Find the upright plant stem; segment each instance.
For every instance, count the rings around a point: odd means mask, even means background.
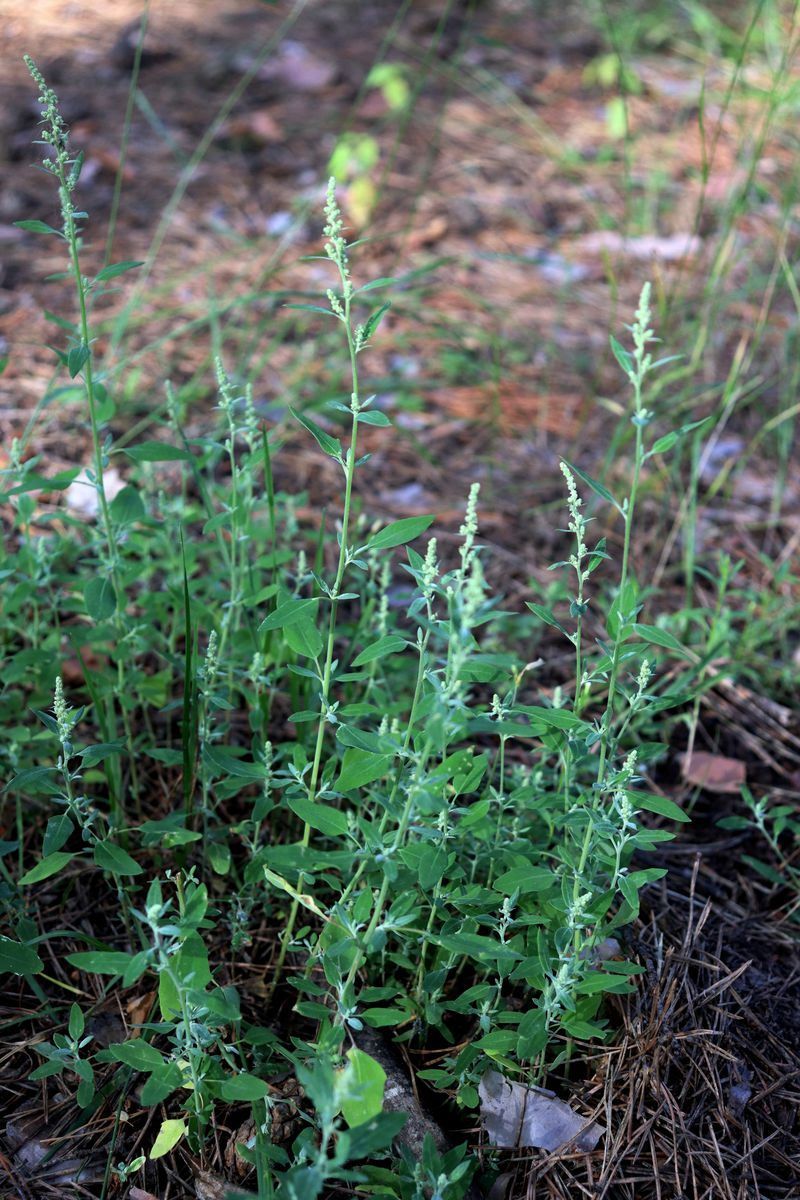
[[[65,167],[57,158],[59,182],[64,220],[64,233],[68,244],[71,267],[75,282],[79,308],[79,323],[81,342],[88,353],[82,370],[89,414],[93,457],[94,481],[106,542],[108,565],[115,596],[115,621],[120,645],[126,632],[119,605],[123,594],[120,586],[113,526],[104,481],[103,449],[101,444],[91,347],[91,333],[88,314],[86,282],[81,271],[78,232]],[[125,732],[131,778],[134,794],[138,798],[138,780],[131,725],[122,698],[125,694],[125,673],[122,655],[117,653],[117,681],[120,711]],[[117,800],[123,810],[122,797]]]
[[[604,735],[600,743],[597,779],[602,785],[610,740],[610,732],[619,671],[624,624],[621,606],[617,614],[618,625],[612,655],[607,702],[603,720]],[[636,424],[634,471],[627,505],[625,511],[624,540],[619,592],[620,607],[623,602],[628,576],[631,536],[642,461],[643,438],[641,424]]]
[[[351,407],[352,415],[350,443],[346,457],[345,490],[337,571],[332,589],[325,660],[321,682],[320,711],[314,755],[308,789],[308,798],[313,803],[316,798],[319,781],[329,700],[339,598],[348,557],[350,513],[357,452],[359,397],[357,350],[351,323],[351,289],[340,265],[340,273],[344,290],[344,307],[343,322],[346,332],[351,368]],[[271,987],[275,987],[280,977],[296,924],[300,900],[293,899],[288,919],[282,936]],[[305,822],[301,843],[304,849],[310,844],[311,826]]]

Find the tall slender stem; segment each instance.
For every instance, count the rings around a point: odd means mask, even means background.
[[[57,180],[62,222],[61,236],[67,245],[71,273],[75,282],[79,313],[78,329],[79,345],[71,348],[70,355],[77,349],[78,359],[74,366],[68,362],[71,375],[82,373],[88,408],[92,443],[93,482],[98,500],[98,508],[105,536],[107,564],[114,593],[114,618],[117,629],[117,646],[123,644],[127,632],[120,606],[122,592],[119,581],[118,558],[112,519],[104,482],[104,457],[100,434],[97,394],[92,356],[92,342],[87,300],[91,286],[81,272],[78,218],[86,215],[76,213],[73,193],[79,179],[82,157],[70,158],[68,130],[61,115],[58,98],[30,57],[26,56],[25,62],[32,77],[39,87],[44,128],[41,140],[52,149],[53,156],[44,160],[43,166]],[[122,654],[116,653],[118,697],[129,755],[129,763],[134,794],[138,796],[137,773],[130,722],[123,700],[125,693],[125,675]],[[121,805],[121,797],[117,796],[116,805]],[[112,788],[112,805],[115,800]]]
[[[601,740],[598,758],[598,783],[602,784],[610,741],[610,733],[619,672],[623,632],[625,623],[621,606],[625,601],[625,591],[628,577],[631,537],[643,455],[643,441],[641,424],[636,423],[635,457],[633,477],[624,516],[624,531],[623,554],[620,578],[617,624],[609,678],[608,695],[603,721],[604,735]],[[640,400],[640,383],[636,392]]]
[[[353,289],[348,267],[346,246],[341,234],[342,225],[331,180],[326,208],[328,241],[326,245],[329,256],[338,268],[342,289],[342,301],[332,293],[328,293],[332,310],[344,326],[349,354],[351,382],[351,422],[350,441],[345,460],[345,488],[337,570],[330,594],[330,607],[325,658],[320,689],[320,711],[307,798],[313,803],[317,797],[325,734],[330,702],[330,694],[339,600],[349,552],[349,533],[353,486],[356,466],[360,401],[357,357],[359,348],[353,328],[351,312]],[[271,986],[273,990],[280,977],[296,924],[300,901],[295,898],[292,902],[287,922],[282,935]],[[304,848],[310,844],[311,826],[305,822],[300,845]]]

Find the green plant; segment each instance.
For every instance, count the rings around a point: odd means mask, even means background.
[[[795,805],[775,802],[767,794],[756,799],[748,787],[743,787],[742,794],[747,814],[736,814],[718,819],[718,826],[728,830],[751,830],[757,833],[772,852],[771,861],[766,862],[761,858],[750,854],[742,855],[742,861],[751,867],[764,879],[781,892],[790,891],[790,898],[782,907],[788,920],[797,923],[800,918],[800,867],[797,860],[800,843],[800,822]]]
[[[633,349],[611,346],[633,389],[634,454],[628,496],[621,502],[579,467],[563,463],[573,554],[563,563],[577,579],[565,616],[531,603],[537,621],[566,635],[576,652],[572,693],[542,694],[527,655],[509,649],[508,622],[485,578],[477,483],[469,490],[456,553],[446,562],[434,537],[421,553],[411,544],[429,529],[433,516],[408,517],[380,526],[360,511],[364,440],[392,426],[376,395],[363,395],[361,359],[390,307],[372,296],[395,282],[384,277],[356,286],[333,179],[325,203],[325,256],[336,276],[319,303],[292,306],[333,323],[341,336],[347,381],[323,411],[290,410],[341,479],[338,518],[299,523],[303,499],[278,487],[279,434],[261,425],[250,388],[216,360],[219,428],[189,437],[181,394],[167,387],[166,425],[171,441],[125,442],[132,478],[109,504],[102,475],[119,446],[104,434],[104,398],[93,362],[88,303],[107,276],[83,277],[72,192],[79,173],[53,93],[31,64],[42,97],[64,220],[62,231],[24,224],[66,242],[82,317],[60,362],[84,383],[103,542],[91,526],[49,557],[32,538],[30,493],[48,484],[18,452],[9,469],[19,546],[6,565],[15,592],[7,633],[18,728],[9,740],[13,795],[34,799],[28,820],[43,828],[41,858],[15,876],[6,868],[4,901],[15,925],[3,949],[14,971],[36,983],[43,932],[18,911],[38,884],[78,886],[85,871],[115,906],[101,931],[75,934],[89,948],[66,953],[67,964],[116,990],[155,980],[158,1008],[125,1040],[95,1050],[84,1035],[84,1015],[73,1006],[68,1031],[37,1047],[45,1059],[34,1077],[70,1071],[79,1078],[77,1102],[85,1108],[123,1095],[134,1073],[143,1077],[141,1104],[168,1108],[148,1152],[149,1164],[187,1143],[201,1157],[217,1107],[249,1104],[256,1130],[246,1151],[264,1195],[318,1197],[331,1181],[369,1181],[365,1159],[387,1159],[403,1119],[382,1111],[384,1070],[356,1044],[364,1026],[390,1030],[416,1050],[424,1038],[458,1050],[419,1075],[471,1110],[486,1066],[539,1077],[574,1054],[574,1040],[608,1035],[602,997],[631,990],[640,965],[602,953],[610,938],[637,915],[640,889],[665,873],[632,861],[672,834],[642,825],[640,811],[685,819],[674,802],[639,789],[640,730],[654,712],[686,703],[686,693],[663,686],[651,655],[686,653],[673,635],[639,621],[643,599],[632,569],[632,534],[643,465],[672,448],[693,423],[646,444],[645,385],[655,367],[648,288],[644,288],[631,332]],[[589,550],[579,480],[623,519],[622,559],[599,647],[583,636],[591,580],[611,559],[604,542]],[[473,1166],[462,1147],[441,1157],[429,1143],[419,1165],[405,1161],[371,1177],[399,1198],[463,1196]],[[270,1079],[288,1065],[305,1092],[300,1131],[288,1147],[272,1142]],[[111,669],[83,670],[77,709],[43,664],[60,639],[109,659]],[[258,964],[269,975],[259,1012],[228,949],[251,949],[254,912],[266,913],[270,949]],[[53,711],[37,710],[43,729],[23,748],[25,706],[48,686]],[[4,850],[23,860],[30,852],[21,800],[14,815],[21,836]],[[31,580],[46,582],[60,630],[52,632]]]

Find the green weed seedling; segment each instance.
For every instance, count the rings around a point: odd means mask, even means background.
[[[347,371],[341,394],[322,414],[292,406],[297,424],[340,473],[339,517],[303,529],[297,514],[305,498],[280,491],[275,463],[281,437],[257,416],[252,391],[217,361],[218,426],[197,437],[186,433],[185,396],[167,387],[167,437],[124,444],[131,477],[112,503],[105,494],[103,473],[120,448],[107,430],[113,403],[93,341],[90,310],[106,281],[136,266],[126,262],[83,276],[82,215],[72,205],[82,159],[72,153],[53,91],[29,62],[41,94],[48,168],[58,184],[63,228],[26,221],[23,226],[63,241],[80,310],[58,362],[84,386],[99,520],[53,536],[52,554],[33,534],[33,493],[47,485],[18,446],[10,472],[19,548],[5,560],[12,615],[4,634],[13,722],[8,741],[18,840],[3,844],[4,902],[13,929],[1,946],[11,969],[42,990],[40,940],[65,934],[37,928],[25,908],[36,887],[90,888],[101,926],[69,935],[87,948],[66,953],[68,966],[94,978],[95,994],[152,985],[154,1009],[126,1039],[100,1050],[88,1037],[82,1008],[72,1005],[67,1032],[40,1044],[35,1079],[58,1073],[77,1080],[78,1106],[118,1105],[136,1079],[140,1103],[165,1112],[134,1163],[112,1138],[106,1176],[124,1180],[168,1154],[208,1155],[214,1113],[223,1106],[248,1105],[256,1132],[240,1154],[254,1167],[260,1195],[314,1200],[332,1183],[366,1184],[400,1200],[464,1196],[474,1165],[463,1146],[441,1157],[429,1143],[419,1164],[391,1153],[404,1118],[383,1111],[385,1073],[357,1041],[366,1026],[417,1047],[433,1041],[453,1053],[419,1075],[465,1110],[478,1108],[478,1083],[489,1065],[529,1080],[569,1058],[577,1041],[608,1036],[603,996],[632,990],[639,965],[601,951],[638,914],[640,890],[665,872],[633,865],[633,857],[673,835],[641,824],[642,810],[683,821],[676,804],[639,788],[641,735],[654,713],[686,702],[686,692],[661,685],[656,656],[687,654],[672,632],[641,621],[643,598],[631,561],[641,470],[651,456],[667,454],[691,424],[646,444],[652,416],[645,403],[649,374],[670,359],[652,360],[649,291],[645,286],[631,330],[632,349],[611,345],[632,389],[633,460],[629,492],[622,501],[573,463],[563,463],[573,553],[561,564],[576,581],[565,613],[531,602],[536,620],[566,635],[575,650],[575,688],[543,696],[484,577],[477,483],[469,491],[454,561],[442,562],[436,538],[415,549],[434,516],[407,517],[382,526],[356,511],[356,483],[369,496],[363,435],[392,425],[376,396],[363,394],[361,361],[388,310],[385,277],[356,286],[333,180],[325,204],[325,253],[334,281],[318,304],[295,306],[339,329]],[[623,522],[622,560],[600,644],[589,644],[584,628],[593,580],[610,568],[604,541],[591,548],[580,488],[584,485]],[[272,1080],[289,1069],[301,1085],[300,1130],[287,1144],[274,1142]],[[101,663],[70,687],[44,668],[47,655],[67,644]],[[266,974],[265,994],[254,1000],[242,963]],[[28,738],[25,707],[35,707],[43,730]],[[403,606],[389,600],[401,570],[407,582]],[[42,853],[28,865],[33,824]]]

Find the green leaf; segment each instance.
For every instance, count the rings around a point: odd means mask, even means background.
[[[224,1080],[221,1085],[220,1092],[222,1099],[229,1101],[256,1101],[264,1099],[269,1093],[269,1088],[265,1081],[251,1074],[243,1073]]]
[[[382,412],[378,410],[368,410],[359,412],[358,419],[359,424],[365,424],[377,427],[389,427],[393,424],[388,417]]]
[[[493,889],[509,896],[518,891],[522,895],[533,892],[547,891],[556,881],[556,876],[547,868],[528,866],[512,868],[499,876],[492,885]]]
[[[418,869],[418,876],[420,887],[424,893],[428,893],[441,881],[448,864],[448,853],[441,847],[435,847],[427,843],[421,847]]]
[[[119,951],[104,951],[92,950],[88,951],[73,953],[66,956],[68,962],[82,971],[103,975],[122,976],[133,960],[133,955]]]
[[[302,599],[292,598],[276,607],[272,613],[262,621],[258,628],[259,633],[281,628],[307,620],[316,616],[317,607],[319,603],[318,599]]]
[[[554,615],[551,610],[541,605],[531,602],[526,602],[527,607],[544,622],[557,629],[562,633],[572,642],[572,635],[567,629]]]
[[[590,1040],[603,1037],[607,1031],[599,1023],[578,1019],[580,1018],[564,1015],[561,1022],[564,1029],[571,1037],[578,1038],[585,1040]]]
[[[321,313],[330,317],[337,317],[337,314],[330,309],[320,305],[307,304],[301,303],[293,303],[282,306],[289,309]]]
[[[384,316],[391,306],[390,302],[386,302],[372,312],[364,324],[362,334],[362,346],[366,345],[370,338],[374,335]]]
[[[646,456],[648,458],[654,455],[664,453],[668,451],[678,442],[680,435],[679,431],[674,431],[657,439]]]
[[[125,485],[114,498],[109,507],[113,521],[119,525],[126,526],[145,519],[146,514],[145,507],[139,492],[133,485]]]
[[[523,1014],[518,1027],[516,1052],[520,1059],[532,1061],[546,1046],[548,1041],[547,1020],[546,1013],[540,1009],[534,1008]]]
[[[518,711],[530,716],[537,722],[564,731],[587,735],[591,730],[591,726],[568,709],[558,709],[539,706],[519,706]]]
[[[32,946],[26,945],[0,935],[0,975],[9,973],[22,976],[34,975],[43,970],[43,963],[37,952]]]
[[[591,995],[601,993],[627,994],[636,991],[635,986],[626,978],[606,972],[597,971],[575,984],[575,992],[584,995]]]
[[[367,543],[367,550],[384,550],[399,546],[411,541],[425,531],[435,519],[434,514],[425,516],[404,518],[388,525],[373,536]]]
[[[345,834],[348,828],[348,822],[346,814],[331,807],[315,803],[303,797],[296,797],[287,799],[288,806],[308,825],[329,836],[337,836]]]
[[[149,950],[142,950],[133,956],[122,977],[122,983],[124,988],[130,987],[139,980],[151,964],[153,952]]]
[[[385,775],[391,762],[391,755],[378,755],[359,749],[351,747],[345,750],[342,763],[341,771],[335,786],[338,791],[345,792],[360,788],[380,778]]]
[[[610,343],[612,351],[617,361],[626,375],[630,376],[634,370],[634,361],[630,352],[624,349],[614,336],[610,335]]]
[[[382,1066],[368,1054],[355,1047],[347,1051],[348,1065],[344,1068],[337,1085],[342,1089],[342,1112],[348,1125],[352,1128],[370,1120],[381,1112],[387,1076]]]
[[[265,772],[263,764],[239,758],[220,746],[209,743],[204,747],[203,756],[203,761],[210,764],[218,774],[226,776],[264,782]]]
[[[150,1160],[158,1159],[168,1153],[180,1140],[186,1133],[186,1123],[180,1119],[166,1119],[162,1123],[149,1155]]]
[[[63,813],[56,816],[49,818],[43,841],[42,851],[45,858],[58,851],[63,847],[73,832],[74,828],[72,821],[67,813]]]
[[[89,579],[84,589],[84,599],[87,611],[92,620],[99,623],[110,618],[117,609],[117,597],[111,580],[100,575],[96,575]]]
[[[51,1060],[44,1063],[29,1074],[28,1079],[32,1081],[38,1081],[61,1073],[66,1067],[66,1063],[61,1060]]]
[[[611,493],[605,486],[582,470],[564,458],[563,460],[570,470],[582,480],[600,497],[613,505],[617,511],[622,514],[623,510]]]
[[[12,488],[0,498],[0,502],[11,496],[23,494],[38,490],[49,491],[65,490],[80,472],[80,468],[70,468],[50,477],[44,477],[33,471],[27,471],[19,484]]]
[[[71,378],[75,378],[88,360],[90,356],[90,348],[84,341],[75,346],[71,347],[67,355],[67,369]]]
[[[387,739],[378,734],[352,726],[340,724],[337,729],[336,736],[338,742],[346,747],[353,747],[376,754],[383,754],[387,747]]]
[[[429,940],[452,953],[475,959],[482,963],[488,961],[510,962],[518,960],[523,956],[508,946],[492,938],[474,933],[445,934],[431,936]]]
[[[216,987],[210,990],[188,989],[187,996],[189,1003],[199,1008],[204,1008],[215,1017],[220,1018],[221,1022],[226,1023],[235,1022],[241,1020],[241,1006],[239,996],[235,988],[229,986],[224,988]]]
[[[408,1020],[409,1016],[408,1010],[398,1008],[377,1007],[366,1009],[360,1014],[368,1026],[376,1028],[396,1026]]]
[[[165,1065],[164,1056],[153,1046],[142,1038],[138,1037],[122,1043],[109,1046],[109,1053],[114,1060],[122,1063],[137,1071],[148,1073],[161,1068]]]
[[[96,282],[102,282],[116,277],[131,270],[143,265],[143,261],[134,261],[123,261],[115,264],[111,264],[102,269],[95,277]]]
[[[390,1146],[409,1118],[407,1113],[380,1113],[368,1121],[340,1134],[341,1138],[346,1140],[348,1158],[355,1160],[369,1157]],[[304,1200],[307,1196],[301,1192]]]
[[[388,286],[398,282],[398,277],[380,277],[356,289],[353,295],[356,295]]]
[[[381,638],[370,646],[366,647],[354,660],[352,666],[359,667],[365,665],[377,659],[403,651],[409,644],[405,639],[397,635],[388,635]]]
[[[88,768],[95,765],[109,757],[119,754],[124,747],[124,742],[115,742],[113,743],[98,743],[87,747],[79,753],[84,767]]]
[[[138,463],[153,462],[190,460],[192,456],[189,450],[154,440],[149,440],[131,447],[123,448],[122,452]]]
[[[303,657],[315,659],[320,655],[323,647],[323,638],[315,623],[311,620],[305,620],[288,624],[284,630],[284,635],[287,645],[297,654]]]
[[[680,823],[688,823],[691,819],[675,802],[667,797],[655,795],[634,790],[626,790],[626,795],[631,802],[635,809],[644,809]]]
[[[97,842],[94,847],[93,856],[96,865],[102,869],[107,870],[116,875],[125,876],[137,875],[143,872],[143,868],[124,850],[114,843],[107,840]]]
[[[235,512],[240,511],[237,509],[223,511],[208,519],[203,526],[202,533],[204,535],[217,532],[220,528],[228,528],[232,523]]]
[[[19,772],[6,784],[6,789],[14,791],[24,791],[33,794],[56,795],[61,791],[55,767],[32,767]]]
[[[300,424],[310,432],[324,452],[336,459],[340,459],[342,455],[342,447],[340,441],[327,433],[309,417],[298,412],[290,406],[291,413]]]
[[[179,950],[172,958],[173,970],[182,986],[203,989],[211,982],[211,973],[208,960],[208,952],[200,935],[192,930],[184,939]],[[180,997],[172,980],[167,974],[162,972],[159,978],[159,1001],[162,1017],[165,1021],[171,1021],[182,1012]]]
[[[490,1055],[511,1053],[516,1045],[517,1034],[510,1030],[496,1029],[490,1031],[473,1044]]]
[[[173,1063],[163,1069],[152,1072],[141,1090],[141,1104],[146,1108],[153,1107],[161,1102],[180,1087],[183,1081],[181,1069],[177,1064]]]
[[[608,609],[606,619],[608,632],[613,639],[627,640],[633,629],[633,625],[640,610],[638,585],[634,578],[628,578],[622,589],[618,592]]]
[[[72,1003],[70,1007],[70,1023],[67,1027],[73,1042],[77,1042],[78,1038],[83,1034],[85,1022],[83,1013],[78,1004]]]
[[[219,875],[227,875],[230,870],[232,861],[230,848],[226,843],[214,842],[207,842],[205,848],[212,870]]]
[[[28,232],[48,234],[54,234],[59,237],[63,238],[63,232],[40,220],[31,219],[27,219],[13,222],[14,226]]]
[[[688,433],[706,424],[711,418],[705,418],[698,421],[688,423],[673,431],[657,439],[650,450],[645,456],[646,460],[654,455],[667,452]],[[652,365],[657,366],[682,356],[673,356]]]
[[[19,886],[25,886],[42,881],[60,872],[76,855],[72,853],[60,851],[41,859],[39,863],[24,874],[19,880]]]
[[[633,627],[634,631],[647,642],[672,651],[686,658],[693,657],[672,634],[658,627],[635,623]]]

